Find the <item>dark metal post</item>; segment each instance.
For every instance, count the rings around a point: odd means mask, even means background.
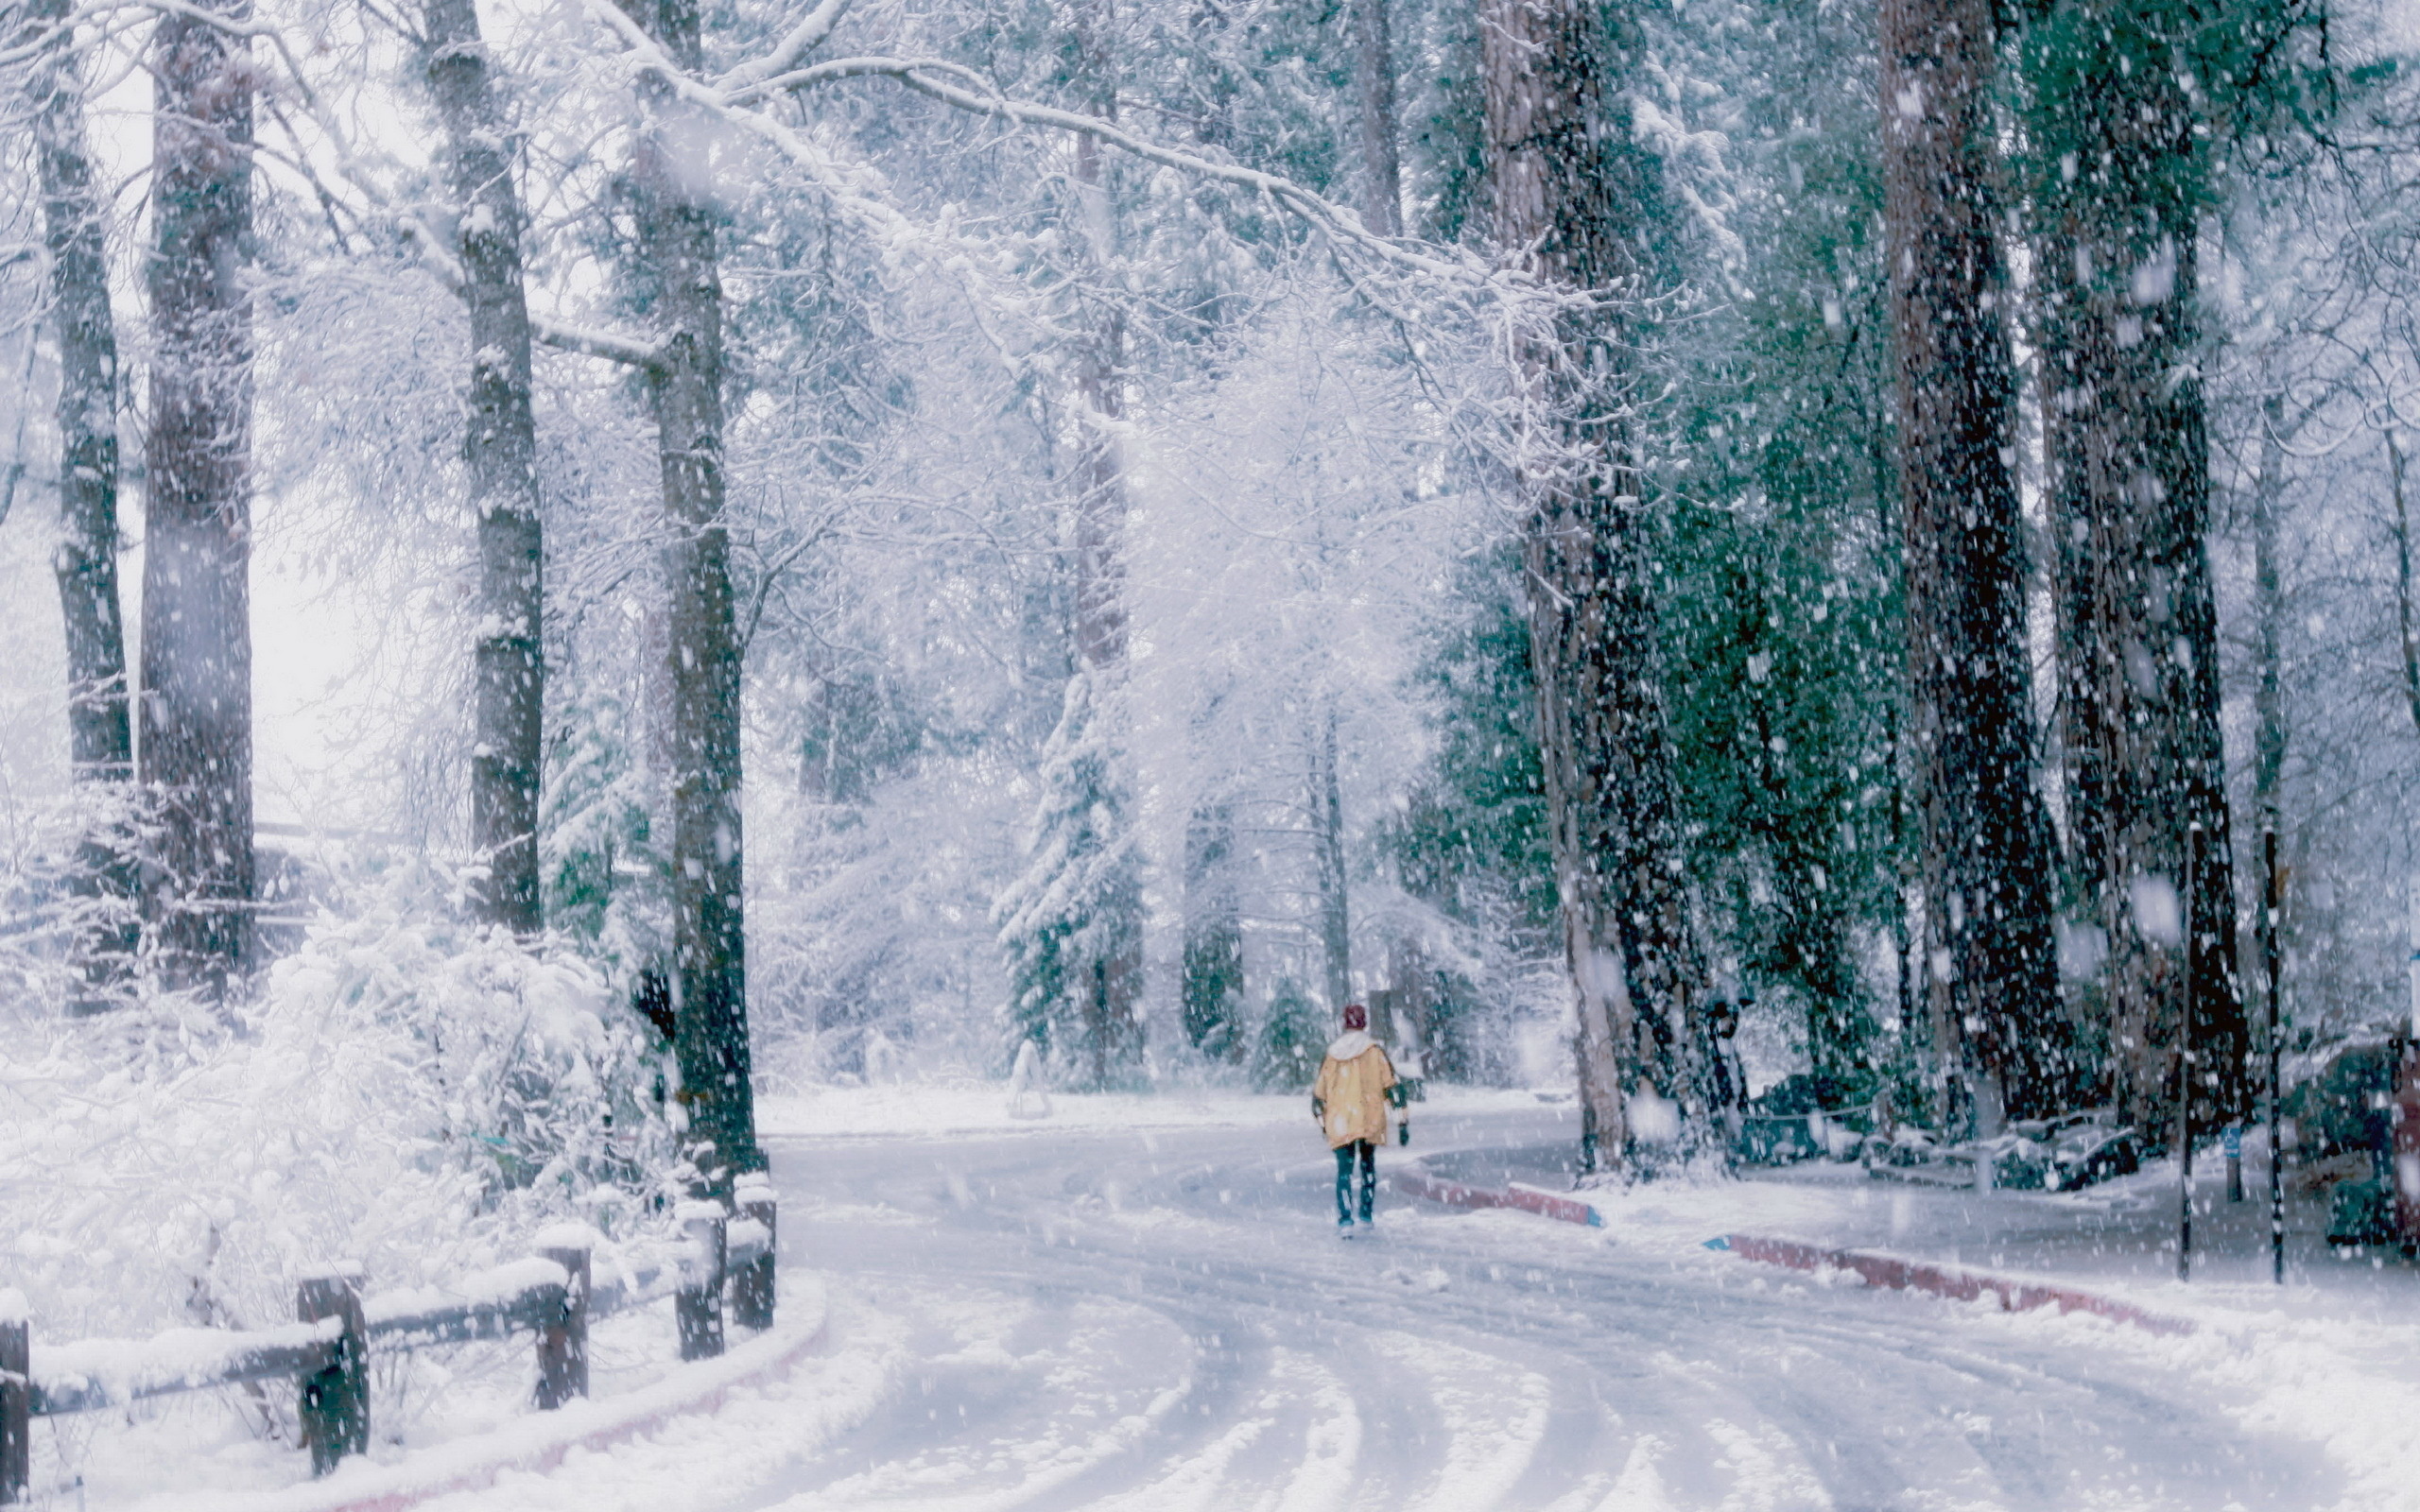
[[[765,1246],[761,1254],[734,1273],[730,1291],[733,1320],[745,1327],[761,1331],[773,1326],[776,1297],[777,1196],[769,1180],[760,1174],[742,1177],[734,1196],[740,1219],[762,1227]]]
[[[722,1291],[725,1278],[727,1245],[725,1210],[717,1202],[694,1200],[683,1203],[679,1214],[687,1241],[687,1252],[683,1258],[681,1285],[675,1297],[677,1328],[682,1360],[690,1361],[719,1356],[724,1350]]]
[[[2184,985],[2177,1035],[2177,1094],[2176,1122],[2180,1183],[2177,1274],[2180,1280],[2190,1280],[2192,1225],[2192,1128],[2190,1117],[2192,1094],[2191,1064],[2198,997],[2200,952],[2199,925],[2195,906],[2204,856],[2204,831],[2197,823],[2189,829],[2186,882],[2181,910],[2184,936]]]
[[[2273,1282],[2281,1286],[2285,1280],[2285,1241],[2286,1224],[2282,1171],[2285,1156],[2281,1140],[2282,962],[2280,938],[2284,898],[2284,876],[2278,854],[2278,837],[2273,825],[2263,830],[2265,885],[2262,948],[2268,1002],[2267,1088],[2270,1162],[2269,1183]]]
[[[562,1267],[567,1279],[562,1309],[557,1319],[538,1331],[536,1348],[538,1374],[534,1403],[543,1410],[556,1410],[577,1397],[586,1397],[589,1391],[588,1303],[592,1274],[590,1247],[583,1245],[540,1247],[537,1255]]]
[[[303,1437],[311,1454],[314,1476],[331,1472],[347,1453],[366,1453],[369,1445],[368,1355],[366,1322],[361,1303],[359,1272],[346,1270],[303,1279],[298,1290],[298,1320],[308,1324],[337,1317],[341,1324],[328,1366],[302,1380],[299,1415]]]
[[[28,1499],[30,1480],[30,1326],[23,1296],[11,1291],[0,1294],[0,1504],[16,1504]]]
[[[2226,1200],[2231,1203],[2239,1203],[2246,1199],[2242,1176],[2241,1125],[2238,1124],[2227,1126],[2223,1131],[2223,1148],[2226,1164]]]

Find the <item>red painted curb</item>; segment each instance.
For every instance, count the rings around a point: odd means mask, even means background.
[[[2017,1280],[1955,1266],[1908,1259],[1876,1252],[1833,1249],[1766,1236],[1734,1234],[1725,1236],[1724,1246],[1743,1258],[1806,1271],[1832,1269],[1858,1274],[1872,1285],[1922,1292],[1969,1302],[1988,1295],[1996,1297],[2004,1312],[2021,1312],[2050,1306],[2062,1313],[2081,1312],[2138,1327],[2156,1334],[2180,1335],[2197,1332],[2194,1323],[2070,1287]]]
[[[1391,1184],[1395,1190],[1416,1197],[1466,1208],[1505,1208],[1523,1211],[1567,1222],[1601,1227],[1603,1222],[1597,1210],[1583,1201],[1525,1188],[1491,1189],[1474,1187],[1435,1177],[1419,1171],[1398,1171],[1391,1174]]]

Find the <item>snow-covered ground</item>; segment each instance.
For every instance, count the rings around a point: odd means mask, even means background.
[[[1048,1098],[1046,1117],[1019,1116],[1000,1082],[971,1079],[956,1083],[819,1088],[811,1092],[760,1097],[757,1107],[758,1131],[767,1140],[883,1137],[959,1137],[977,1134],[1061,1133],[1073,1129],[1126,1132],[1308,1125],[1307,1101],[1302,1093],[1271,1094],[1201,1090],[1140,1094],[1054,1094]],[[1411,1111],[1416,1123],[1434,1117],[1491,1111],[1531,1111],[1543,1106],[1541,1094],[1517,1089],[1436,1088]]]
[[[1958,1194],[1908,1194],[1815,1170],[1786,1180],[1661,1186],[1605,1200],[1611,1227],[1596,1230],[1515,1213],[1388,1206],[1374,1235],[1340,1244],[1331,1227],[1329,1162],[1297,1100],[1202,1099],[1123,1126],[1072,1100],[1014,1132],[937,1133],[982,1115],[978,1098],[849,1093],[817,1110],[847,1132],[772,1138],[786,1265],[829,1297],[829,1343],[789,1376],[652,1436],[428,1505],[450,1512],[1042,1508],[1650,1512],[1653,1509],[2420,1508],[2420,1314],[2299,1278],[2283,1301],[2229,1285],[2177,1298],[2204,1325],[2196,1336],[2164,1339],[2092,1318],[2016,1315],[1764,1268],[1700,1246],[1711,1233],[1754,1228],[1850,1243],[1930,1236]],[[1424,1108],[1418,1150],[1541,1144],[1572,1135],[1564,1110],[1501,1097]],[[888,1116],[925,1136],[869,1138]]]

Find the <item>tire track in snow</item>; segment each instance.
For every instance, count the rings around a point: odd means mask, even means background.
[[[839,1337],[884,1341],[886,1391],[838,1437],[750,1420],[784,1445],[728,1464],[660,1445],[678,1494],[610,1502],[668,1510],[1092,1512],[1703,1512],[1727,1507],[1845,1512],[2217,1508],[2233,1497],[2255,1512],[2300,1512],[2333,1501],[2331,1474],[2303,1442],[2248,1437],[2178,1363],[2071,1327],[2063,1332],[1859,1289],[1761,1286],[1718,1262],[1646,1253],[1545,1223],[1391,1208],[1375,1235],[1339,1246],[1326,1225],[1326,1186],[1296,1137],[1214,1131],[1144,1141],[1104,1133],[984,1142],[773,1145],[777,1173],[802,1220],[784,1224],[790,1257],[831,1278]],[[576,1503],[485,1501],[476,1512]]]

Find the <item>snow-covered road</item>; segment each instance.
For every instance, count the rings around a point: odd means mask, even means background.
[[[1020,1139],[949,1146],[784,1148],[774,1159],[795,1207],[824,1210],[802,1233],[807,1261],[833,1275],[839,1313],[883,1312],[908,1339],[894,1388],[864,1426],[745,1502],[753,1506],[859,1505],[1401,1508],[1714,1506],[2308,1507],[2331,1499],[2315,1452],[2249,1442],[2184,1380],[2159,1380],[2122,1344],[2097,1359],[2062,1338],[2027,1352],[2017,1332],[1898,1297],[1743,1283],[1736,1261],[1679,1262],[1526,1217],[1395,1211],[1374,1242],[1340,1243],[1330,1229],[1327,1166],[1306,1117],[1302,1130]],[[1543,1121],[1494,1118],[1433,1131],[1457,1141],[1538,1138]]]
[[[1132,1508],[1136,1512],[1725,1508],[2315,1508],[2339,1502],[2342,1478],[2315,1445],[2248,1434],[2192,1353],[2098,1323],[1990,1316],[1946,1303],[1815,1284],[1722,1257],[1511,1214],[1391,1210],[1375,1236],[1342,1244],[1331,1229],[1327,1161],[1307,1116],[1301,1127],[1034,1134],[963,1141],[821,1140],[774,1144],[787,1261],[823,1275],[832,1297],[832,1351],[795,1381],[703,1422],[462,1504],[732,1508]],[[1422,1143],[1511,1143],[1556,1136],[1551,1113],[1430,1120]]]

